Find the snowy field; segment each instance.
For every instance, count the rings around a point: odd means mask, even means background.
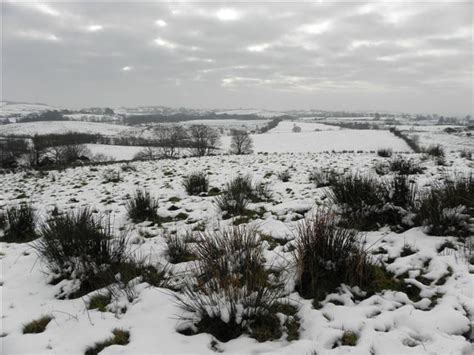
[[[4,354],[84,354],[86,348],[109,337],[113,328],[121,328],[130,331],[130,343],[125,346],[114,345],[106,348],[101,355],[136,354],[214,354],[218,352],[241,354],[364,354],[400,355],[419,354],[470,354],[472,349],[467,339],[474,310],[473,294],[474,270],[466,261],[461,248],[438,252],[439,246],[448,240],[456,247],[459,243],[452,237],[426,236],[419,227],[399,234],[383,229],[366,235],[366,247],[374,253],[382,247],[388,252],[373,256],[388,261],[387,269],[420,289],[420,300],[411,300],[405,292],[387,290],[359,301],[347,286],[338,293],[328,296],[319,308],[314,308],[311,301],[303,299],[293,290],[291,281],[286,285],[287,297],[296,308],[300,323],[299,340],[288,341],[285,334],[278,340],[261,343],[245,335],[225,343],[217,341],[209,334],[187,336],[176,332],[182,321],[177,319],[182,313],[173,295],[178,291],[153,287],[138,280],[134,288],[134,298],[129,302],[124,295],[103,311],[85,309],[91,294],[75,299],[61,300],[56,297],[64,288],[74,287],[70,281],[64,280],[55,285],[49,284],[48,272],[30,244],[0,243],[2,316],[0,345]],[[118,164],[102,167],[82,167],[43,174],[22,172],[0,176],[0,207],[6,207],[26,200],[30,200],[44,222],[56,206],[61,211],[85,206],[110,216],[116,230],[128,229],[135,252],[149,256],[150,261],[166,264],[168,260],[165,230],[176,231],[180,235],[202,224],[209,230],[229,226],[234,219],[223,220],[212,196],[188,196],[181,184],[182,176],[194,171],[203,171],[208,174],[210,186],[222,189],[225,183],[239,174],[250,174],[270,187],[273,201],[251,204],[250,208],[265,207],[266,213],[251,222],[261,233],[285,241],[273,249],[264,241],[266,264],[291,269],[291,244],[299,218],[310,216],[315,207],[326,202],[327,188],[318,188],[308,180],[313,169],[332,168],[373,173],[373,165],[382,159],[373,154],[314,153],[310,154],[280,154],[210,157],[130,163],[134,169]],[[134,224],[127,218],[125,203],[137,187],[146,188],[159,200],[158,214],[174,219],[159,228],[148,223]],[[455,171],[472,171],[472,163],[448,154],[448,167],[440,167],[416,154],[409,154],[421,166],[426,168],[425,174],[413,176],[421,187]],[[22,325],[45,314],[54,317],[42,334],[22,334]],[[169,265],[172,272],[179,280],[194,267],[192,261]],[[347,329],[359,334],[356,346],[341,346],[338,341]],[[120,173],[120,181],[105,183],[105,177],[112,170]],[[276,175],[287,168],[290,173],[290,180],[282,183]],[[407,244],[414,250],[414,254],[401,256],[402,251]],[[380,142],[387,146],[390,135],[381,134]],[[421,283],[416,277],[422,274],[433,282]],[[351,149],[363,148],[372,149],[376,145],[356,146]],[[278,134],[268,134],[274,145]],[[395,141],[394,147],[403,150],[404,146]],[[360,143],[370,138],[362,135]],[[340,134],[348,131],[328,132]],[[312,133],[313,140],[319,133]]]
[[[43,104],[23,103],[0,101],[0,118],[8,117],[13,115],[14,116],[18,116],[22,117],[32,113],[36,113],[48,110],[56,110],[57,108]],[[13,117],[12,120],[16,120]]]
[[[0,125],[0,135],[27,135],[31,136],[36,134],[40,135],[51,134],[59,134],[69,132],[74,132],[96,134],[101,134],[109,136],[119,136],[127,132],[131,128],[127,126],[103,123],[75,121],[40,121],[38,122],[31,122]]]
[[[388,131],[374,130],[338,130],[314,131],[309,131],[297,133],[290,132],[274,133],[251,135],[254,143],[254,152],[301,153],[331,151],[356,151],[360,150],[367,151],[374,151],[380,148],[390,148],[395,151],[405,151],[409,153],[410,149],[403,140],[396,137]],[[223,148],[226,149],[230,146],[231,137],[223,137],[222,142]],[[284,129],[291,129],[292,125]]]
[[[253,130],[259,127],[266,125],[270,120],[266,119],[256,120],[240,120],[232,119],[220,120],[212,119],[208,120],[205,119],[201,120],[195,120],[180,122],[183,126],[198,125],[205,125],[216,128],[235,129],[244,129]]]
[[[281,121],[275,128],[271,129],[268,133],[292,133],[293,126],[295,125],[301,128],[301,132],[327,131],[328,130],[340,130],[340,127],[336,126],[327,125],[319,123],[306,122],[296,121]]]
[[[96,155],[101,155],[107,158],[111,158],[108,160],[130,160],[134,159],[135,155],[145,147],[137,146],[125,146],[115,145],[93,144],[86,144],[86,146],[94,157]]]
[[[445,150],[452,151],[468,150],[473,151],[473,143],[474,139],[472,136],[468,136],[465,131],[452,133],[449,134],[443,131],[448,128],[460,129],[464,130],[465,126],[458,126],[452,125],[448,126],[436,125],[429,125],[417,126],[404,125],[396,127],[411,136],[418,135],[420,145],[426,147],[436,145],[444,146]]]

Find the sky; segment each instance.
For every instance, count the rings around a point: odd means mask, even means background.
[[[321,1],[317,2],[134,2],[30,2],[2,2],[1,96],[3,100],[42,102],[61,107],[165,105],[172,107],[211,108],[262,108],[274,110],[306,109],[390,111],[452,115],[473,114],[473,2],[382,1],[352,2]]]

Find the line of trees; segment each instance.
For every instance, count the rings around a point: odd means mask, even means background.
[[[181,126],[158,126],[154,128],[154,137],[151,144],[145,148],[137,155],[136,159],[155,159],[156,157],[165,158],[176,158],[181,149],[185,149],[195,156],[201,156],[213,154],[219,148],[220,138],[219,132],[214,128],[204,125],[193,125],[186,129]]]

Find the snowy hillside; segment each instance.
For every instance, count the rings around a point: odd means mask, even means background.
[[[16,123],[17,124],[0,125],[0,135],[33,135],[37,134],[41,135],[55,133],[77,132],[82,133],[101,134],[111,136],[116,136],[126,132],[131,129],[127,126],[117,125],[113,124],[89,122],[75,121],[40,121],[38,122]]]
[[[44,104],[24,103],[4,101],[0,101],[0,119],[8,117],[12,117],[12,120],[14,120],[14,117],[21,117],[33,113],[50,110],[56,110],[57,108]]]

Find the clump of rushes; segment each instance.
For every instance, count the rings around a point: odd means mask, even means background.
[[[197,172],[185,177],[182,183],[186,191],[190,195],[198,195],[202,193],[206,193],[209,187],[209,183],[208,178],[206,174],[202,172]]]
[[[127,202],[126,207],[129,217],[133,222],[138,223],[142,222],[147,220],[153,222],[159,220],[157,212],[158,208],[158,201],[146,190],[138,189],[134,194]]]
[[[337,174],[334,170],[330,170],[324,169],[326,170],[316,170],[309,174],[309,180],[315,184],[317,188],[325,187],[330,186],[332,181],[336,179]]]
[[[409,226],[410,221],[404,219],[405,217],[413,213],[414,206],[417,195],[416,184],[412,183],[407,175],[397,175],[389,180],[384,181],[368,176],[347,175],[339,177],[332,182],[331,189],[329,193],[329,197],[333,203],[337,204],[342,212],[340,224],[344,227],[362,230],[375,230],[385,225],[389,225],[396,230],[402,230]]]
[[[433,145],[425,149],[425,152],[429,155],[435,157],[444,157],[445,155],[444,149],[443,149],[441,145]]]
[[[28,323],[23,326],[23,334],[29,334],[40,333],[44,332],[46,328],[49,323],[53,318],[53,317],[49,315],[45,315],[38,319],[32,321]]]
[[[227,184],[225,190],[218,196],[215,199],[217,206],[226,216],[235,216],[243,214],[247,211],[246,208],[250,202],[260,202],[269,200],[270,196],[270,192],[266,184],[260,183],[252,183],[252,179],[248,176],[238,176]]]
[[[303,298],[312,298],[316,300],[322,300],[328,294],[335,291],[342,283],[351,286],[358,286],[362,288],[370,283],[373,278],[374,268],[366,251],[361,248],[361,234],[354,230],[338,228],[336,224],[336,219],[334,215],[323,211],[320,211],[310,219],[299,224],[296,237],[295,257],[298,275],[297,289]]]
[[[283,182],[288,182],[290,180],[291,176],[289,170],[285,170],[278,173],[278,178]]]
[[[168,257],[170,262],[174,264],[184,262],[191,261],[195,259],[195,257],[191,248],[184,238],[180,237],[176,234],[171,234],[167,236],[166,240],[168,247]]]
[[[471,174],[468,176],[457,176],[451,181],[447,179],[442,183],[423,193],[418,201],[417,212],[417,223],[424,226],[427,234],[444,236],[451,235],[463,237],[467,237],[470,233],[469,219],[474,216],[474,182]]]
[[[279,339],[282,335],[281,324],[275,312],[278,299],[282,297],[282,285],[270,273],[265,267],[262,246],[255,231],[244,227],[235,227],[219,232],[201,234],[196,243],[194,252],[198,259],[194,276],[195,282],[187,284],[184,289],[184,295],[177,296],[180,305],[186,313],[182,315],[182,319],[194,323],[194,328],[198,333],[206,332],[211,334],[221,341],[225,342],[246,333],[260,341]],[[189,334],[189,329],[185,331]]]
[[[131,280],[140,276],[146,282],[159,287],[165,280],[165,271],[155,267],[135,258],[130,252],[126,233],[114,237],[111,231],[110,222],[104,221],[99,217],[95,217],[88,208],[63,214],[51,219],[42,228],[40,233],[41,237],[34,245],[40,256],[46,263],[48,268],[57,280],[65,279],[78,280],[77,289],[71,289],[66,297],[78,297],[98,289],[120,282],[125,285]]]
[[[389,166],[389,170],[398,174],[404,175],[408,175],[419,174],[423,172],[423,169],[412,160],[410,159],[404,159],[403,157],[399,156],[390,161]]]
[[[0,219],[3,220],[4,235],[1,240],[6,242],[21,243],[29,242],[37,238],[36,230],[37,216],[30,204],[22,204],[18,206],[13,206],[7,209],[5,214]]]
[[[120,329],[114,329],[112,332],[113,336],[106,340],[105,341],[96,343],[94,346],[87,348],[85,355],[97,355],[104,349],[112,345],[123,345],[121,346],[127,345],[130,341],[130,335],[129,331],[124,330]]]
[[[384,149],[379,149],[377,150],[377,154],[378,156],[387,158],[391,157],[393,153],[392,149],[388,148],[382,148]]]

